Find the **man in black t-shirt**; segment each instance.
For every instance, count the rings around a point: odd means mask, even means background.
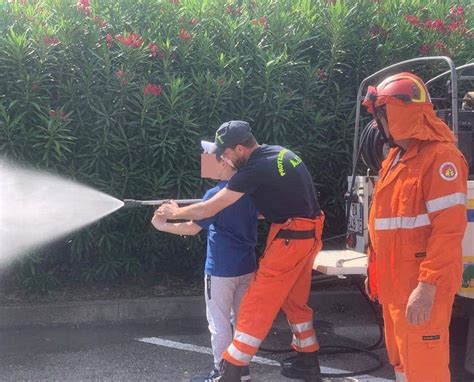
[[[284,310],[293,333],[292,346],[298,353],[295,360],[282,364],[282,374],[289,377],[320,381],[320,368],[316,353],[319,346],[313,326],[313,312],[307,305],[310,290],[312,267],[316,255],[321,248],[321,235],[325,216],[320,209],[311,176],[301,158],[289,150],[280,146],[258,145],[246,121],[230,121],[221,125],[217,131],[211,151],[233,165],[238,170],[227,186],[210,199],[204,202],[180,208],[173,204],[162,205],[157,212],[169,219],[202,219],[214,215],[246,194],[251,197],[260,213],[272,223],[267,240],[267,245],[254,279],[242,302],[233,341],[223,356],[221,382],[239,381],[242,368],[247,366],[271,327],[280,308]]]

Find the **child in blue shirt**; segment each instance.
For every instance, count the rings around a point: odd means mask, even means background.
[[[224,209],[214,216],[202,220],[179,223],[172,223],[164,221],[160,216],[155,215],[152,220],[152,224],[160,231],[181,235],[195,235],[203,229],[207,229],[207,251],[205,267],[205,290],[206,312],[209,327],[214,358],[214,368],[208,376],[200,378],[192,378],[192,382],[212,382],[219,377],[219,364],[221,360],[222,354],[232,341],[232,326],[234,326],[241,300],[251,282],[256,267],[255,250],[257,239],[257,232],[258,212],[250,197],[245,195],[235,203]],[[235,173],[235,169],[228,163],[212,154],[203,154],[202,164],[212,162],[213,171],[212,178],[221,180],[217,185],[206,192],[203,199],[208,200],[226,186],[228,180]],[[247,370],[241,378],[242,381],[250,381],[250,376]]]

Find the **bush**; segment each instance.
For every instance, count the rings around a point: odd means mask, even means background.
[[[89,185],[116,197],[142,199],[200,197],[205,186],[199,177],[199,139],[212,137],[218,124],[229,119],[249,120],[259,142],[284,145],[298,153],[309,167],[320,193],[321,203],[328,217],[326,235],[341,233],[344,228],[343,196],[351,163],[352,135],[357,86],[364,77],[388,64],[421,55],[447,54],[459,65],[472,59],[474,50],[472,26],[474,9],[469,0],[453,3],[443,0],[330,1],[314,0],[275,1],[271,0],[243,0],[224,3],[219,0],[100,0],[80,0],[77,4],[67,0],[0,0],[0,134],[0,152],[16,161],[54,172]],[[49,251],[26,269],[42,266],[47,274],[48,285],[54,285],[51,275],[80,280],[110,279],[163,268],[176,272],[200,274],[204,240],[178,238],[153,232],[149,223],[151,212],[144,209],[119,212],[74,235],[71,244],[61,251]]]

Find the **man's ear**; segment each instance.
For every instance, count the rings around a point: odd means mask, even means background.
[[[235,146],[235,150],[240,154],[244,154],[246,149],[243,145],[238,144],[238,145]]]

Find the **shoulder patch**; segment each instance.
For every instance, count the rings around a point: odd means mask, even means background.
[[[455,180],[458,176],[458,171],[454,163],[450,162],[445,162],[441,164],[439,169],[439,173],[442,179],[449,181]]]

